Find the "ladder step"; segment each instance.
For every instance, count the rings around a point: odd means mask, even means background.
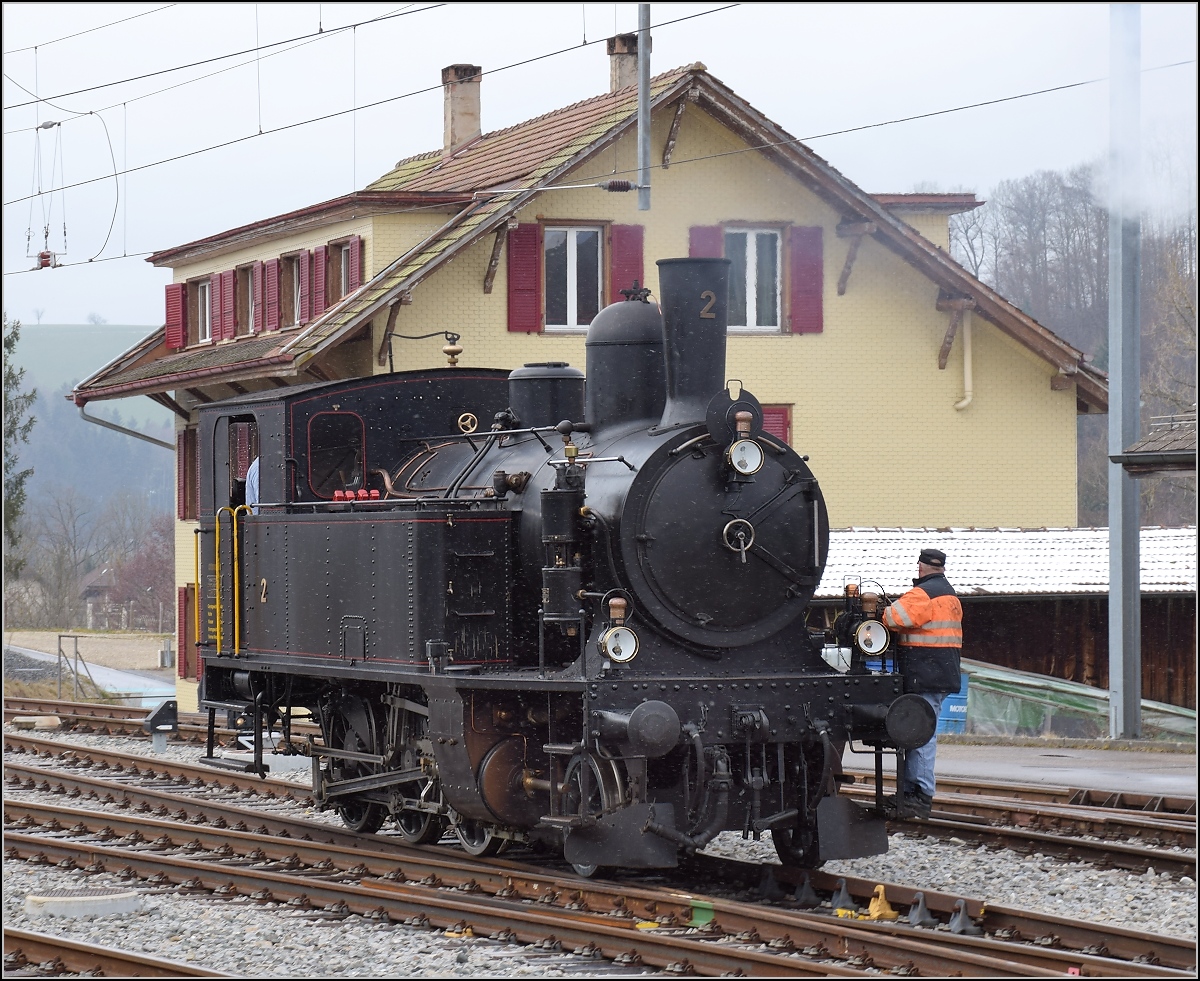
[[[583,824],[582,818],[578,815],[566,816],[554,816],[546,815],[541,817],[538,825],[542,826],[563,829],[571,829],[579,827]]]
[[[582,743],[573,743],[569,744],[544,744],[543,751],[551,755],[574,755],[580,753],[585,749]]]

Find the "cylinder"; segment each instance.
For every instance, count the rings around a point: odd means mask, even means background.
[[[726,336],[728,313],[728,285],[730,260],[715,258],[678,258],[658,260],[663,317],[666,388],[666,402],[660,424],[662,428],[705,422],[709,400],[725,387]]]
[[[529,363],[509,374],[509,403],[522,428],[545,427],[553,426],[564,420],[581,421],[584,417],[584,395],[585,381],[583,372],[565,362]]]
[[[586,417],[594,432],[639,421],[651,424],[661,416],[665,398],[665,376],[662,317],[658,304],[635,298],[611,304],[599,312],[590,325],[586,341]]]

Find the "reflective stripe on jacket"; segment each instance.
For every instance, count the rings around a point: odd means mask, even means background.
[[[953,588],[941,573],[923,577],[914,582],[914,588],[896,600],[884,610],[882,619],[886,626],[898,634],[900,644],[899,660],[907,692],[955,692],[960,690],[960,657],[962,642],[962,608]]]
[[[884,610],[882,619],[886,626],[897,633],[902,646],[921,647],[962,648],[962,607],[952,588],[941,573],[919,579],[912,589],[900,597]]]

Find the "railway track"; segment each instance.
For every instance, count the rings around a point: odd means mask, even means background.
[[[1106,808],[1033,804],[1012,797],[996,801],[977,795],[939,795],[930,819],[918,822],[890,821],[892,829],[982,843],[993,847],[1008,847],[1022,853],[1037,853],[1141,872],[1151,868],[1177,877],[1196,876],[1195,821]],[[174,779],[200,784],[211,783],[266,795],[305,795],[302,785],[277,778],[265,778],[139,755],[112,753],[110,762],[99,761],[98,753],[82,752],[77,745],[25,734],[5,733],[5,748],[20,752],[67,754],[78,758],[77,766],[117,766],[137,772],[149,767]],[[868,794],[874,792],[856,785],[847,788],[851,793]],[[958,812],[943,810],[944,799],[952,807],[957,803],[963,809]]]
[[[837,962],[854,971],[868,963],[890,970],[943,973],[948,957],[961,958],[961,974],[1064,974],[1074,967],[1089,974],[1166,976],[1195,967],[1195,943],[1046,918],[947,895],[925,894],[926,906],[941,925],[930,932],[831,915],[796,910],[795,890],[805,885],[793,870],[773,868],[779,910],[681,894],[551,876],[518,863],[481,863],[441,849],[410,849],[385,836],[360,837],[335,828],[271,813],[270,807],[232,808],[214,802],[209,781],[202,787],[124,765],[120,753],[86,767],[78,746],[62,761],[76,768],[70,773],[47,771],[55,757],[7,760],[10,788],[47,790],[59,798],[51,804],[6,802],[7,844],[19,856],[52,863],[129,868],[140,877],[184,885],[197,878],[204,889],[244,896],[266,889],[280,903],[284,882],[296,882],[296,869],[319,869],[322,884],[332,873],[355,874],[368,895],[351,898],[305,887],[311,903],[375,915],[382,905],[391,919],[412,920],[422,908],[443,911],[425,914],[430,924],[447,929],[467,922],[476,934],[506,933],[531,944],[574,943],[628,963],[633,951],[645,964],[704,973],[775,973],[781,968],[772,958],[785,957],[787,973],[798,973],[797,949],[827,977]],[[253,864],[287,863],[283,881],[251,882],[246,858]],[[991,936],[954,938],[952,954],[947,925],[956,912]],[[236,875],[224,864],[200,874],[195,855],[228,851]],[[846,882],[855,905],[866,909],[880,883]],[[915,893],[884,883],[885,896],[901,910],[916,903]],[[816,873],[807,885],[831,896],[839,885]],[[611,922],[622,909],[653,929]],[[582,938],[600,916],[604,942]],[[736,874],[727,863],[714,873],[709,881],[729,881]],[[548,921],[530,919],[529,905],[550,907]],[[719,940],[721,957],[705,958],[705,950]],[[497,927],[515,902],[520,916]],[[221,781],[236,775],[194,767]],[[762,877],[759,866],[746,866],[741,875]],[[634,938],[642,945],[616,950]],[[129,838],[124,852],[113,842]],[[173,853],[187,856],[168,866]],[[1132,963],[1136,957],[1163,965]]]
[[[4,946],[4,977],[45,977],[69,974],[82,974],[94,976],[131,978],[135,977],[158,978],[193,977],[224,978],[233,976],[183,962],[152,957],[110,947],[74,941],[49,934],[7,927],[3,928]]]
[[[1026,944],[1013,927],[994,937],[915,929],[905,921],[862,921],[847,915],[856,905],[820,912],[758,905],[681,892],[557,876],[518,863],[473,861],[438,849],[414,849],[381,839],[354,839],[348,844],[304,840],[298,825],[286,839],[266,828],[241,830],[226,817],[216,826],[49,803],[6,802],[6,858],[136,877],[164,889],[169,883],[187,890],[339,915],[351,912],[381,920],[515,939],[547,950],[556,944],[592,950],[607,958],[708,975],[738,970],[759,975],[859,976],[864,968],[985,976],[1040,976],[1080,971],[1091,976],[1186,977],[1186,969],[1113,957],[1091,938],[1091,951],[1058,949],[1036,941],[1050,936],[1040,921]],[[1194,945],[1130,933],[1124,940],[1144,962],[1194,962]],[[932,896],[932,907],[940,910],[952,897]],[[888,886],[870,885],[876,900],[887,892]]]

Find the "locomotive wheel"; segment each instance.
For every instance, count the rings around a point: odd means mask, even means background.
[[[485,823],[471,819],[461,818],[454,828],[457,839],[464,850],[475,857],[491,857],[499,854],[506,848],[508,841],[495,835],[491,827]]]
[[[376,716],[366,701],[356,697],[345,697],[337,704],[335,717],[331,720],[330,745],[356,753],[378,754],[381,746]],[[381,828],[387,816],[387,810],[384,805],[353,796],[338,799],[336,810],[346,827],[355,832],[373,834]],[[349,761],[334,761],[333,779],[339,781],[372,774],[378,769],[372,764]]]
[[[430,844],[439,841],[445,830],[445,819],[440,815],[422,811],[405,809],[396,816],[396,823],[402,837],[411,844]],[[432,781],[426,780],[419,783],[420,796],[423,801],[430,790],[435,788]]]
[[[395,815],[395,821],[402,837],[411,844],[430,844],[439,841],[446,829],[446,820],[443,814],[414,809],[405,808]],[[406,715],[405,728],[406,740],[400,763],[404,770],[414,769],[421,765],[422,750],[421,745],[425,737],[426,719],[414,712]],[[403,784],[398,788],[408,800],[416,800],[423,804],[442,804],[440,784],[435,778],[424,777],[415,781]]]
[[[623,802],[620,775],[615,761],[586,754],[581,754],[573,757],[568,765],[563,781],[562,814],[578,814],[585,819],[594,819]],[[597,863],[572,863],[575,872],[582,877],[589,878],[603,874],[608,868]],[[585,767],[589,772],[588,789],[584,791],[584,777]]]
[[[819,843],[816,829],[793,828],[795,829],[772,829],[772,839],[781,862],[785,866],[807,869],[815,869],[824,864],[819,858]]]

